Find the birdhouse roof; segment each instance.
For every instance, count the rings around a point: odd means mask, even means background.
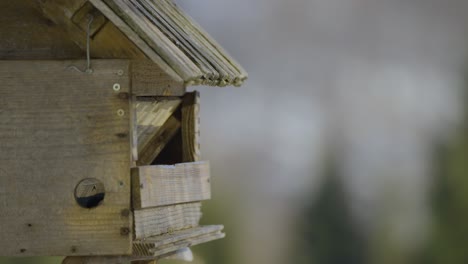
[[[189,85],[199,85],[224,86],[231,85],[240,86],[247,78],[247,73],[235,60],[188,15],[171,0],[89,0],[98,9],[150,58],[171,76],[175,74]]]

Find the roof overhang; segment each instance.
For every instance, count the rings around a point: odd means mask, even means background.
[[[138,47],[165,72],[176,79],[181,79],[188,85],[226,86],[230,85],[239,86],[247,79],[248,75],[244,69],[214,40],[190,17],[184,12],[171,0],[88,0],[112,22]]]

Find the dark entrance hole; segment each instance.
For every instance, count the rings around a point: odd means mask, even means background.
[[[99,180],[92,178],[82,180],[76,187],[75,190],[75,197],[76,201],[81,207],[90,209],[97,207],[103,201],[105,197],[105,191],[104,184]]]

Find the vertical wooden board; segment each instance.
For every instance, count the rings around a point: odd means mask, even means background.
[[[0,92],[0,228],[2,237],[0,241],[0,255],[12,256],[81,255],[120,255],[131,253],[131,216],[127,213],[130,208],[130,179],[129,98],[121,95],[129,92],[130,83],[128,61],[109,60],[105,61],[93,61],[94,74],[84,74],[68,67],[72,65],[85,65],[85,61],[0,61],[0,77],[2,84]],[[105,198],[98,207],[91,209],[81,208],[75,200],[74,193],[77,184],[85,178],[96,178],[104,184]],[[117,82],[122,89],[116,92],[113,88]]]
[[[183,99],[182,111],[182,133],[183,155],[183,162],[193,162],[201,160],[200,145],[200,119],[199,115],[200,109],[200,97],[199,92],[195,91],[194,92],[186,94]]]
[[[211,199],[210,180],[210,167],[207,161],[200,162],[171,165],[143,166],[132,169],[132,187],[133,205],[135,209],[147,208],[182,203],[186,203]]]

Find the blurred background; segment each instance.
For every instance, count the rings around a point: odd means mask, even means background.
[[[204,204],[204,224],[224,224],[228,237],[222,240],[193,248],[196,264],[279,264],[286,263],[309,264],[464,264],[468,262],[468,134],[468,84],[465,79],[468,75],[468,0],[459,0],[177,0],[178,4],[186,10],[248,70],[251,79],[241,88],[196,87],[202,95],[202,149],[204,159],[211,160],[213,180],[213,200]],[[29,263],[49,264],[60,263],[60,259],[12,259],[2,258],[0,264]],[[163,264],[178,263],[174,261],[162,261]]]

